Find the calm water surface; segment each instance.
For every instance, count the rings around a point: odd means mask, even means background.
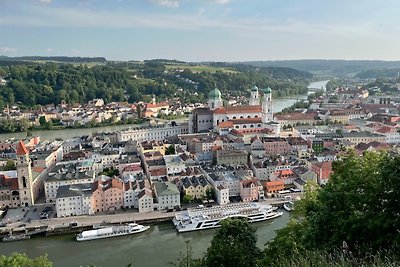
[[[47,237],[38,237],[30,240],[6,243],[0,243],[0,254],[10,254],[13,252],[23,252],[32,257],[40,256],[47,253],[49,257],[53,262],[55,267],[85,266],[89,264],[106,267],[125,267],[129,262],[138,267],[166,266],[171,262],[175,262],[182,255],[186,254],[186,245],[185,241],[189,239],[194,257],[199,257],[203,256],[209,246],[214,235],[217,230],[205,230],[178,234],[174,228],[172,222],[152,226],[151,229],[141,234],[100,240],[81,242],[75,241],[74,236],[70,235]],[[251,224],[256,230],[259,248],[263,248],[266,242],[274,237],[276,230],[285,226],[289,219],[289,214],[285,211],[283,216],[270,221]]]

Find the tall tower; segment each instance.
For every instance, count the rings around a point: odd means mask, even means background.
[[[25,206],[25,207],[34,205],[33,182],[31,167],[31,161],[29,155],[29,151],[21,140],[17,146],[17,150],[16,154],[17,158],[17,173],[18,183],[19,195],[21,206]]]
[[[218,108],[223,106],[222,95],[220,91],[216,88],[211,91],[210,92],[208,96],[208,107],[212,110],[214,110]]]
[[[272,91],[270,87],[263,89],[264,97],[262,103],[262,121],[263,123],[267,123],[273,121],[272,101]]]
[[[259,87],[255,86],[251,88],[251,93],[249,103],[250,106],[259,105],[260,105],[259,95],[258,88]]]

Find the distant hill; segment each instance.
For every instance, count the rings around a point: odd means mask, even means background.
[[[341,76],[353,76],[360,72],[373,69],[381,69],[400,68],[400,61],[392,61],[370,60],[328,60],[311,59],[307,60],[293,60],[271,61],[257,61],[239,62],[245,64],[261,67],[285,67],[292,68],[304,71],[308,71],[315,74],[319,74]]]
[[[28,56],[14,57],[0,56],[0,61],[16,62],[27,61],[52,61],[64,63],[81,63],[79,62],[86,63],[105,63],[107,62],[106,58],[102,57],[79,57],[57,56]]]
[[[393,68],[389,69],[378,69],[366,70],[361,72],[356,75],[357,78],[363,79],[382,78],[396,78],[398,77],[400,72],[400,68]]]

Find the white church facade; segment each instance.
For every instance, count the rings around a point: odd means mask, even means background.
[[[264,97],[261,99],[259,90],[255,85],[251,90],[249,105],[231,106],[223,106],[222,93],[216,88],[209,93],[208,98],[208,107],[195,109],[189,119],[189,130],[191,133],[206,132],[212,130],[220,133],[221,134],[226,134],[233,131],[233,132],[246,135],[265,134],[278,136],[280,130],[279,125],[274,120],[272,109],[272,90],[268,88],[260,90]]]

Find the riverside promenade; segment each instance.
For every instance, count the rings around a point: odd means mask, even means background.
[[[4,235],[11,232],[23,232],[27,230],[28,234],[33,233],[46,232],[47,234],[56,233],[66,233],[77,232],[83,229],[87,229],[91,228],[95,225],[106,224],[118,224],[130,222],[142,223],[146,224],[172,220],[176,213],[181,211],[174,211],[170,212],[162,211],[156,211],[144,213],[139,213],[132,210],[128,210],[124,211],[120,210],[115,214],[102,214],[78,216],[35,220],[21,224],[21,222],[10,223],[5,227],[0,228],[0,234]],[[262,201],[265,203],[275,206],[280,206],[289,201],[278,198],[273,198]],[[297,194],[292,194],[293,197],[300,196]]]

